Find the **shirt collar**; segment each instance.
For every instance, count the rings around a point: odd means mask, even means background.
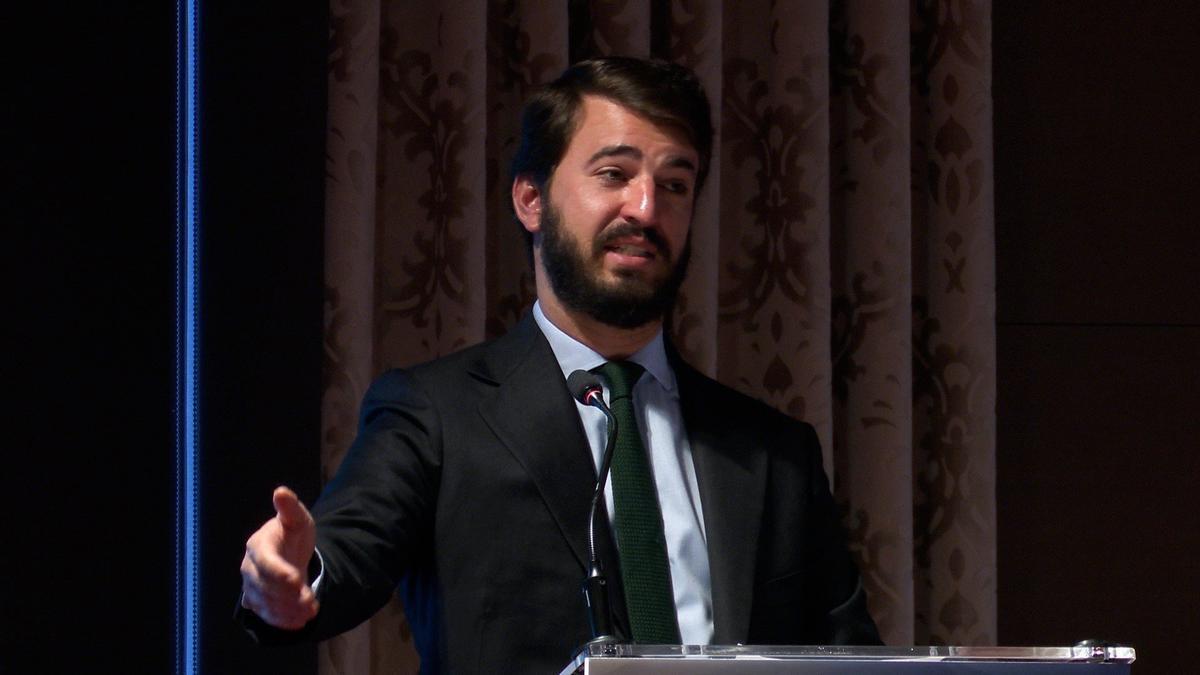
[[[539,301],[534,304],[532,313],[536,322],[548,341],[565,378],[571,373],[580,369],[589,371],[602,365],[609,360],[558,328],[542,311]],[[676,385],[675,377],[667,358],[662,330],[649,342],[627,360],[637,363],[650,373],[663,389],[668,392],[674,392]]]

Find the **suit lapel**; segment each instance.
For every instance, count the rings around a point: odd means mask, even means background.
[[[589,558],[587,539],[588,514],[596,479],[595,465],[575,404],[568,390],[553,352],[531,315],[527,314],[509,333],[495,341],[472,373],[474,377],[495,387],[494,393],[484,398],[479,407],[480,414],[501,442],[528,473],[580,565],[580,583],[585,577]],[[596,542],[609,581],[611,612],[615,627],[620,634],[628,636],[629,632],[616,549],[604,515],[597,521]]]
[[[527,315],[510,333],[493,343],[480,367],[472,374],[495,385],[495,392],[480,403],[479,412],[498,438],[528,473],[580,564],[581,578],[587,561],[587,514],[595,481],[595,468],[575,405],[568,391],[553,353],[531,316]]]
[[[720,393],[712,382],[677,359],[674,364],[679,382],[681,407],[688,433],[701,499],[709,557],[714,625],[713,644],[734,644],[747,640],[754,585],[757,545],[762,518],[767,469],[765,453],[743,427],[727,417],[714,402]]]

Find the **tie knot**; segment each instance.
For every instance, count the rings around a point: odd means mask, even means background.
[[[628,361],[610,361],[592,371],[603,375],[608,380],[611,400],[630,397],[634,386],[645,369],[636,363]]]

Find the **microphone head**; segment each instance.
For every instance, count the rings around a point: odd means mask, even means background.
[[[571,394],[576,400],[585,405],[591,405],[590,398],[602,391],[602,385],[598,377],[593,373],[583,370],[576,370],[567,377],[567,385]]]

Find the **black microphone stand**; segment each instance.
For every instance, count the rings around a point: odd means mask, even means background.
[[[598,477],[589,509],[588,540],[590,561],[587,575],[582,584],[583,595],[588,608],[592,638],[580,648],[581,652],[594,645],[611,644],[620,641],[612,633],[608,586],[602,563],[595,545],[595,524],[597,516],[597,508],[602,502],[606,482],[610,469],[617,433],[617,420],[603,400],[601,384],[596,376],[586,371],[575,371],[568,379],[568,385],[574,397],[583,404],[600,409],[606,415],[608,432],[606,445],[598,470]]]

